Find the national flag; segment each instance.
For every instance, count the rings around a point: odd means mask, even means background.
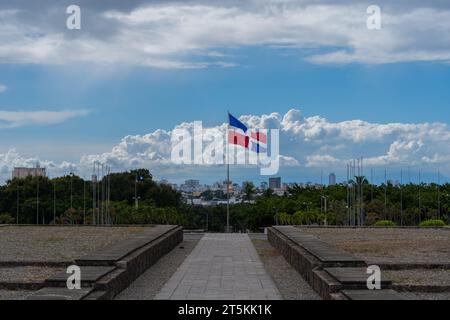
[[[240,121],[229,113],[228,112],[229,119],[229,123],[230,127],[236,128],[237,129],[241,129],[245,135],[248,129],[247,126],[246,126]]]
[[[236,145],[239,145],[245,148],[249,148],[249,142],[250,138],[247,135],[248,128],[240,121],[229,113],[228,115],[229,117],[228,143]]]
[[[250,150],[257,153],[267,153],[267,136],[265,133],[258,131],[252,131],[248,130],[247,126],[229,113],[229,120],[228,141],[230,144],[239,145],[247,149],[251,146]]]
[[[253,152],[260,153],[266,153],[267,151],[267,135],[259,131],[252,131],[251,134],[251,149]]]

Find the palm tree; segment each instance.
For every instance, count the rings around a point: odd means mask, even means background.
[[[255,192],[255,190],[254,186],[252,182],[246,181],[245,183],[244,181],[243,191],[245,200],[251,200],[252,196]]]

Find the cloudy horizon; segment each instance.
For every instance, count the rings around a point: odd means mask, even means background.
[[[440,146],[450,144],[450,128],[445,123],[372,123],[356,119],[339,122],[332,122],[321,116],[303,117],[299,109],[290,109],[286,114],[275,113],[259,115],[241,115],[239,119],[251,128],[280,129],[280,174],[287,181],[294,182],[319,181],[318,170],[324,171],[326,180],[328,173],[337,172],[341,182],[344,178],[342,175],[347,163],[363,155],[366,168],[366,176],[370,177],[370,170],[383,171],[388,168],[391,180],[399,180],[399,170],[404,170],[404,177],[407,182],[408,170],[422,170],[425,180],[440,170],[442,174],[442,182],[446,181],[449,170],[450,150]],[[209,183],[222,180],[223,165],[177,165],[171,161],[171,132],[176,129],[186,129],[192,132],[194,122],[184,122],[175,126],[170,130],[158,129],[150,133],[125,136],[107,152],[96,154],[80,154],[78,160],[56,162],[46,158],[21,156],[14,148],[0,154],[0,171],[6,177],[15,166],[33,166],[38,162],[47,168],[51,177],[75,172],[83,177],[89,178],[92,171],[92,162],[97,161],[109,166],[116,172],[130,170],[137,168],[149,168],[157,179],[165,179],[179,183],[185,179],[202,177],[203,182]],[[259,176],[254,168],[237,166],[231,170],[236,172],[235,180],[240,182],[246,179],[238,178],[241,174],[245,175],[249,172],[255,176],[255,181],[264,181],[267,177]],[[227,123],[203,128],[205,137],[213,130],[225,132]],[[289,177],[296,170],[303,172],[305,179],[300,181]],[[315,178],[305,173],[310,170],[315,171]],[[211,142],[205,141],[204,148]],[[370,144],[370,152],[366,149]]]

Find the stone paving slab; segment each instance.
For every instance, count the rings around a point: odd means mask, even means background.
[[[251,241],[247,234],[205,234],[195,248],[161,290],[155,298],[161,300],[276,300],[281,299],[281,295],[274,283],[266,271]]]

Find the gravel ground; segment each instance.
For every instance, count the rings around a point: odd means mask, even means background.
[[[130,285],[130,286],[119,294],[115,299],[118,300],[152,300],[159,292],[167,281],[169,280],[178,268],[192,251],[200,239],[204,235],[198,234],[185,234],[183,242],[163,257]]]
[[[450,286],[450,270],[422,269],[414,269],[412,270],[390,271],[385,271],[383,272],[388,278],[392,280],[394,284],[407,285],[421,285],[444,286]]]
[[[320,298],[294,268],[293,269],[280,253],[267,241],[267,236],[260,234],[250,234],[253,244],[261,259],[267,272],[268,272],[285,300],[320,300]]]
[[[145,227],[48,227],[27,227],[8,226],[0,228],[0,261],[71,261],[89,252],[103,248],[111,244],[127,238],[132,234],[144,231]]]
[[[35,292],[36,291],[27,291],[23,290],[17,291],[4,290],[0,290],[0,300],[23,300],[28,296]]]
[[[371,264],[392,263],[421,263],[425,264],[440,263],[450,263],[450,230],[440,229],[424,229],[370,228],[357,229],[347,228],[333,228],[299,227],[302,231],[316,236],[324,241],[355,255]]]
[[[407,299],[414,300],[450,300],[450,292],[440,293],[418,293],[414,292],[414,293],[407,292],[403,292],[402,295],[404,295]]]
[[[38,267],[30,266],[23,267],[0,267],[0,282],[31,282],[42,281],[55,274],[65,270],[62,268]]]

